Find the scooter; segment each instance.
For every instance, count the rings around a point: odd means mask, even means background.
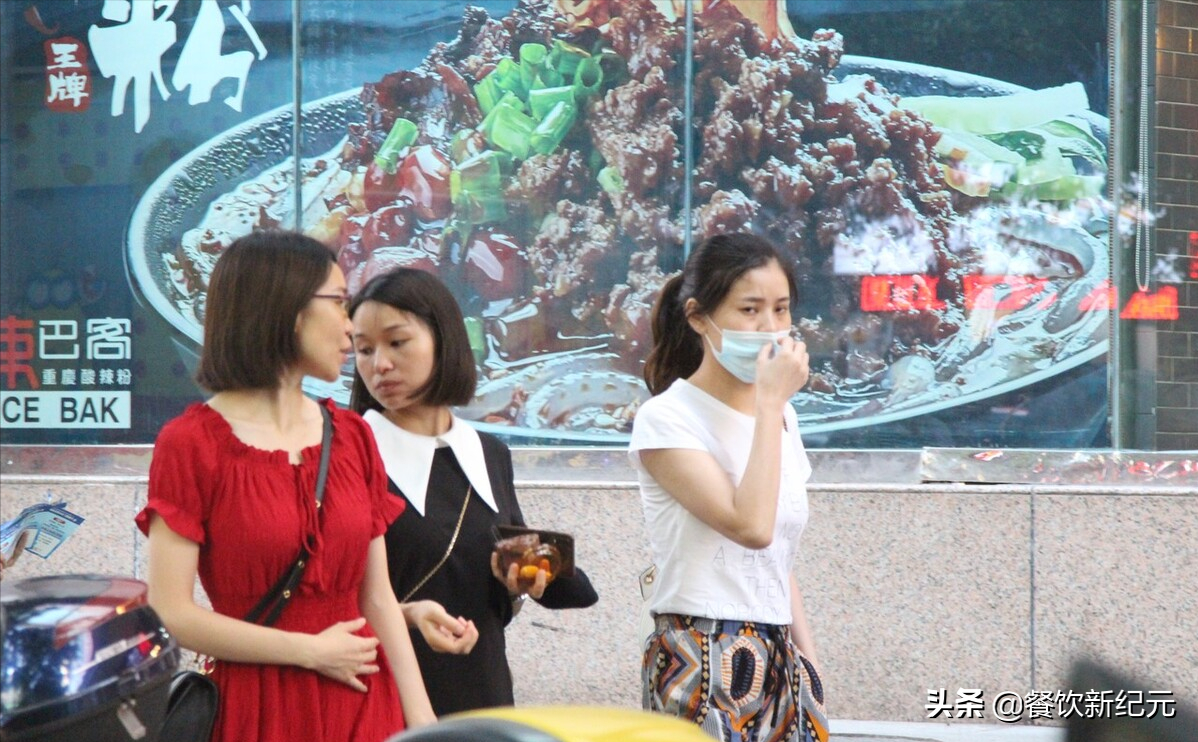
[[[63,575],[3,581],[0,586],[0,742],[158,742],[168,710],[172,678],[180,662],[180,647],[147,602],[147,585],[136,579],[95,575]]]

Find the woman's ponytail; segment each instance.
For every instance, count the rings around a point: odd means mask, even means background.
[[[690,330],[684,310],[684,300],[681,295],[685,274],[679,273],[668,280],[663,286],[652,311],[651,322],[653,345],[645,364],[644,379],[651,394],[656,395],[666,390],[675,380],[689,376],[697,370],[704,357],[700,337]]]

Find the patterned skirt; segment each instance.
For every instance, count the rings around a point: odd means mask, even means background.
[[[709,735],[723,742],[801,742],[809,737],[801,710],[802,673],[788,626],[664,614],[656,617],[656,630],[648,639],[642,665],[643,708],[694,721]]]

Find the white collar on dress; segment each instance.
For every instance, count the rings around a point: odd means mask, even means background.
[[[481,441],[476,430],[456,416],[452,416],[450,429],[440,436],[428,436],[410,432],[394,424],[376,410],[368,410],[362,416],[373,431],[387,475],[397,486],[417,512],[424,516],[427,490],[435,449],[441,445],[449,446],[475,492],[493,511],[499,512],[492,490]]]

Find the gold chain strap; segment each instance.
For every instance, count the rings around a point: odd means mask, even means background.
[[[459,536],[465,513],[472,494],[472,486],[468,485],[464,501],[455,529],[448,546],[445,552],[438,563],[402,598],[401,603],[406,603],[443,565],[447,560],[454,547]]]

